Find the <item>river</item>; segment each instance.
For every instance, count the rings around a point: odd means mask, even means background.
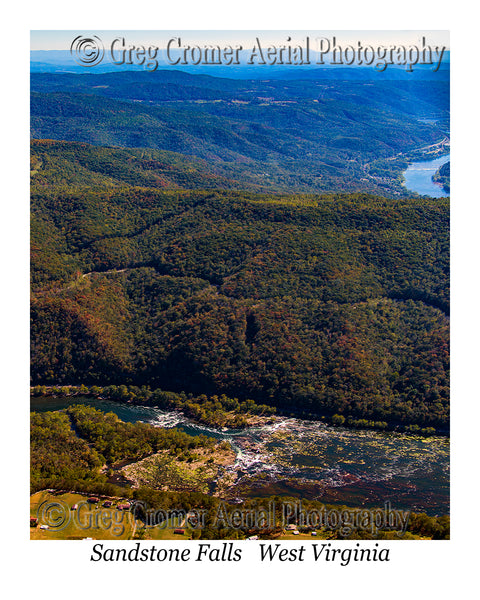
[[[428,437],[332,427],[317,421],[309,421],[293,418],[275,417],[273,424],[239,430],[216,430],[193,423],[177,412],[168,412],[152,407],[130,405],[82,397],[66,398],[31,398],[31,411],[60,410],[72,404],[85,403],[107,412],[113,412],[126,422],[144,421],[160,427],[177,427],[192,435],[204,434],[230,442],[236,453],[236,463],[230,468],[238,477],[228,500],[240,500],[245,497],[278,495],[318,499],[322,502],[367,507],[383,507],[385,501],[390,501],[393,508],[425,512],[431,515],[449,514],[449,439],[440,436]]]
[[[409,190],[422,195],[426,195],[435,198],[447,197],[449,194],[443,190],[442,186],[432,180],[433,176],[441,166],[450,160],[450,154],[439,158],[426,161],[412,163],[403,174],[405,178],[404,186]]]

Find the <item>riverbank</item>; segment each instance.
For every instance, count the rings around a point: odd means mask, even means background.
[[[216,428],[241,428],[268,424],[271,415],[275,414],[275,408],[265,405],[259,405],[250,400],[240,402],[237,398],[230,398],[224,395],[207,397],[206,395],[194,396],[192,394],[176,393],[159,389],[151,390],[147,387],[127,386],[123,385],[102,387],[98,386],[45,386],[39,385],[31,388],[31,396],[58,397],[89,397],[121,402],[129,404],[138,404],[168,410],[177,410],[196,423]]]
[[[376,431],[390,431],[427,436],[450,434],[445,428],[438,430],[434,427],[413,423],[390,422],[335,414],[329,415],[302,411],[292,405],[281,410],[265,405],[259,405],[251,400],[240,402],[235,398],[229,398],[225,395],[208,397],[204,395],[197,397],[157,389],[151,390],[145,387],[129,386],[43,386],[39,385],[31,387],[31,397],[64,398],[90,397],[94,399],[105,400],[138,406],[147,406],[168,411],[177,411],[182,415],[195,423],[216,429],[242,429],[248,427],[259,427],[275,423],[275,417],[282,418],[291,417],[315,421],[330,425],[356,429],[364,429]]]
[[[107,413],[113,413],[126,423],[142,422],[164,431],[175,430],[205,440],[199,445],[207,447],[226,441],[235,453],[235,464],[222,466],[223,474],[233,477],[222,491],[222,497],[237,502],[248,497],[275,495],[324,500],[330,499],[338,503],[370,507],[387,500],[404,509],[424,511],[430,514],[444,514],[449,512],[449,443],[445,437],[435,436],[427,437],[404,433],[340,427],[333,427],[321,421],[274,416],[269,424],[240,429],[214,428],[195,423],[177,411],[167,411],[152,407],[83,397],[45,398],[33,398],[33,408],[40,413],[69,410],[72,405],[79,404]],[[209,495],[215,493],[216,485],[209,487]],[[123,479],[124,485],[129,486],[129,482]]]
[[[441,166],[436,172],[433,177],[433,181],[438,184],[442,186],[446,193],[450,194],[450,160]]]
[[[404,183],[405,188],[410,191],[421,195],[425,195],[434,198],[439,198],[446,197],[450,194],[444,190],[442,184],[433,179],[440,168],[450,160],[450,153],[446,155],[416,162],[411,163],[403,173]]]

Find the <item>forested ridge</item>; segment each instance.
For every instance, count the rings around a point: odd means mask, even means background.
[[[366,194],[287,194],[247,189],[234,175],[222,177],[211,163],[162,150],[102,148],[78,142],[32,141],[32,384],[143,385],[170,391],[212,395],[219,394],[287,409],[444,428],[448,422],[449,377],[448,312],[449,209],[447,199],[394,199]]]
[[[239,181],[242,189],[284,192],[367,192],[405,197],[409,194],[401,184],[401,173],[407,166],[407,155],[441,141],[448,126],[448,81],[350,81],[324,79],[314,80],[236,80],[171,71],[160,71],[153,73],[123,72],[101,74],[31,74],[31,137],[84,142],[102,146],[148,148],[179,153],[203,161],[221,177]],[[426,122],[421,117],[437,118],[437,123]]]
[[[441,166],[439,170],[435,174],[433,177],[433,181],[441,184],[443,188],[446,192],[450,192],[450,160],[448,162]]]

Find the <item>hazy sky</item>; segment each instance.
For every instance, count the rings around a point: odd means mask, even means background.
[[[262,44],[285,44],[288,36],[292,37],[291,44],[301,44],[307,35],[312,39],[319,37],[326,37],[330,39],[335,35],[338,44],[355,44],[359,41],[365,44],[386,45],[420,45],[422,37],[426,37],[426,43],[433,46],[446,46],[449,50],[449,31],[410,30],[380,31],[356,31],[332,30],[328,31],[310,30],[296,31],[292,30],[278,31],[253,30],[247,31],[225,31],[221,30],[205,31],[183,30],[159,31],[99,30],[73,30],[69,31],[53,30],[33,30],[31,34],[31,50],[69,50],[73,40],[78,36],[98,36],[106,46],[117,37],[124,37],[127,44],[164,47],[170,38],[181,36],[183,44],[200,45],[208,44],[231,45],[241,45],[245,48],[251,48],[257,36],[261,39]]]

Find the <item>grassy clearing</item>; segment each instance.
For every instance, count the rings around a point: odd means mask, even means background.
[[[32,495],[30,501],[30,517],[39,517],[38,526],[30,528],[30,539],[35,540],[49,540],[53,539],[66,540],[81,540],[87,538],[106,540],[121,540],[132,539],[135,529],[134,517],[128,511],[118,510],[116,500],[110,508],[102,506],[103,500],[96,504],[88,503],[88,496],[72,493],[55,494],[43,491]],[[56,527],[50,519],[58,518],[62,523],[65,516],[67,520],[67,525]],[[41,529],[41,524],[50,524],[49,529]],[[78,506],[77,510],[70,510],[74,504]],[[43,511],[47,506],[51,507],[49,511]]]
[[[235,453],[228,445],[218,444],[214,449],[200,448],[181,457],[172,457],[168,452],[163,451],[137,462],[124,467],[122,471],[125,477],[133,483],[133,487],[146,486],[164,490],[181,491],[198,491],[204,493],[209,493],[212,482],[216,480],[216,486],[221,485],[222,478],[229,476],[223,473],[225,467],[235,462]]]
[[[158,526],[145,528],[141,522],[136,522],[131,512],[117,509],[117,504],[127,502],[120,499],[111,498],[112,507],[103,507],[103,498],[96,504],[88,503],[88,496],[74,493],[64,493],[58,494],[45,491],[41,491],[32,495],[30,499],[30,517],[39,517],[39,521],[36,527],[30,527],[30,540],[83,540],[89,538],[96,540],[129,540],[134,539],[157,540],[185,540],[191,538],[191,529],[178,527],[183,530],[183,534],[175,533],[176,528]],[[68,514],[68,522],[65,527],[59,528],[52,526],[47,529],[40,529],[41,525],[46,523],[51,518]],[[53,512],[53,508],[42,515],[42,508],[48,504],[56,503],[59,508],[56,516]],[[70,510],[73,505],[78,505],[77,510]],[[62,513],[63,507],[69,511]]]

